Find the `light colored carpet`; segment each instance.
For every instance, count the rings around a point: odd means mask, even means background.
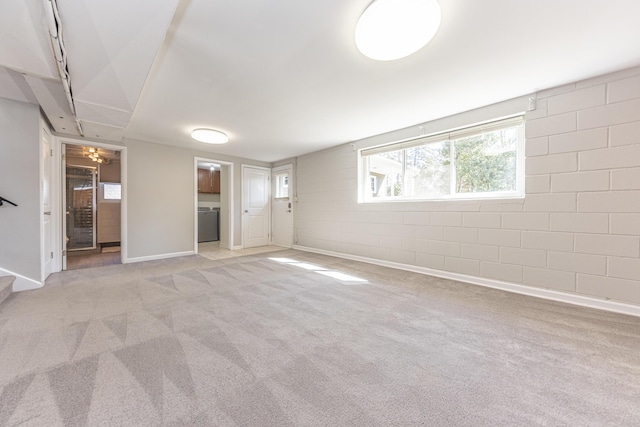
[[[13,294],[0,308],[0,425],[71,426],[93,425],[312,426],[479,426],[568,425],[573,426],[640,425],[640,319],[565,305],[430,277],[308,253],[289,250],[214,261],[200,256],[64,272],[53,275],[42,290]]]

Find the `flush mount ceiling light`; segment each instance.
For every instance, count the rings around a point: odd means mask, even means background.
[[[196,129],[191,133],[191,137],[196,140],[201,142],[213,144],[223,144],[228,142],[229,140],[228,136],[224,133],[216,130],[200,128],[201,129]]]
[[[363,54],[372,59],[382,61],[396,60],[410,55],[425,46],[435,35],[440,25],[441,17],[440,6],[436,0],[375,0],[364,12],[360,18],[356,27],[355,37],[356,45]]]

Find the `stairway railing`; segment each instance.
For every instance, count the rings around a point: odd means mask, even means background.
[[[18,205],[15,203],[11,202],[11,201],[0,196],[0,206],[3,206],[3,203],[6,202],[12,205],[17,207]]]

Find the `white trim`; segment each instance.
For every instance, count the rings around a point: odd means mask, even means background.
[[[233,250],[241,250],[243,249],[243,245],[236,245],[238,246],[234,246],[230,249]]]
[[[640,306],[636,305],[574,294],[552,290],[505,282],[495,280],[432,269],[423,267],[348,254],[298,245],[294,245],[293,249],[320,254],[403,270],[472,284],[539,298],[561,302],[579,306],[603,310],[618,313],[640,317]]]
[[[126,261],[121,263],[125,264],[134,263],[146,261],[160,260],[179,257],[195,255],[195,251],[183,251],[185,252],[180,252],[163,254],[147,256],[139,257],[128,258]]]
[[[73,145],[92,146],[120,152],[120,164],[121,170],[120,174],[121,186],[121,229],[120,244],[121,248],[120,257],[123,264],[128,263],[128,240],[127,201],[128,197],[127,172],[127,147],[122,145],[112,144],[68,137],[58,136],[59,148],[64,144]],[[60,217],[64,216],[62,211],[66,206],[66,201],[62,199],[58,206]],[[61,252],[63,248],[63,235],[65,231],[62,227],[58,249]],[[62,177],[64,171],[60,170],[61,177],[59,185],[61,190],[64,183]],[[58,197],[62,198],[62,191],[59,190]],[[62,158],[58,161],[61,165]],[[62,264],[59,268],[62,270]],[[60,262],[62,263],[62,256]]]
[[[279,245],[275,243],[270,243],[269,246],[273,246],[280,247],[286,249],[292,249],[292,246]]]
[[[63,267],[62,251],[64,230],[63,225],[63,217],[67,217],[63,213],[63,209],[62,205],[63,199],[62,194],[62,178],[61,169],[62,171],[61,145],[58,137],[52,134],[51,138],[52,140],[53,157],[52,164],[53,174],[51,186],[52,208],[52,218],[54,230],[54,235],[52,243],[52,247],[54,250],[54,267],[52,272],[58,272],[62,271]]]
[[[514,115],[472,125],[456,130],[450,130],[420,137],[362,149],[358,150],[358,175],[363,177],[358,183],[358,203],[382,203],[467,200],[497,199],[524,198],[524,168],[525,152],[524,148],[525,135],[524,131],[525,121],[524,111]],[[415,196],[402,195],[394,196],[372,196],[368,178],[372,166],[371,161],[372,156],[379,154],[406,150],[413,147],[422,147],[436,142],[446,143],[450,148],[449,192],[445,194],[430,195],[422,194]],[[515,149],[516,166],[515,173],[516,182],[515,189],[511,191],[501,191],[462,193],[456,191],[456,175],[455,158],[456,142],[467,137],[480,135],[484,133],[517,128],[517,139]],[[407,188],[406,157],[403,153],[401,164],[402,188]]]
[[[277,167],[271,168],[272,172],[279,172],[283,170],[289,169],[293,169],[293,163],[288,163]]]
[[[55,247],[57,239],[55,226],[57,214],[55,210],[56,206],[54,200],[56,193],[54,189],[54,177],[55,170],[53,152],[54,147],[53,142],[53,137],[47,125],[41,114],[39,124],[39,147],[38,151],[39,155],[39,215],[40,221],[39,225],[40,243],[40,280],[43,284],[48,276],[45,266],[46,265],[45,258],[48,254],[45,254],[44,201],[44,171],[45,157],[50,157],[49,162],[49,174],[48,178],[49,186],[49,230],[50,248],[53,254],[50,261],[51,269],[49,274],[57,271],[56,256],[56,252]],[[50,154],[43,152],[45,139],[48,142]]]
[[[44,283],[10,271],[5,269],[0,268],[0,276],[14,276],[15,278],[12,287],[12,292],[17,292],[38,289],[43,287]]]
[[[121,263],[128,263],[128,217],[127,213],[128,199],[128,176],[127,172],[128,168],[127,166],[128,158],[126,146],[120,150],[120,161],[121,171],[120,175],[121,183]]]

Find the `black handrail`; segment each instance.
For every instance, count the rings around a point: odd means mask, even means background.
[[[3,206],[3,203],[6,202],[12,205],[17,207],[18,205],[2,197],[0,197],[0,206]]]

